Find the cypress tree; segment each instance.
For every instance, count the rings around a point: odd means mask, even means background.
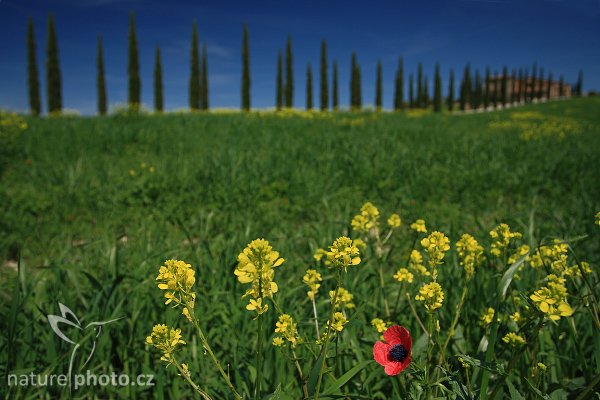
[[[500,82],[499,75],[498,71],[494,71],[493,79],[494,83],[493,87],[492,100],[494,109],[498,108],[498,104],[500,99]]]
[[[417,79],[417,86],[416,101],[416,105],[414,105],[418,108],[422,108],[424,107],[423,88],[423,81],[422,64],[420,63],[418,64]]]
[[[107,102],[106,89],[104,67],[103,55],[102,42],[101,35],[99,35],[97,41],[97,99],[98,115],[105,115],[107,112]]]
[[[409,76],[409,106],[410,108],[414,108],[415,107],[414,88],[414,78],[412,73],[410,73]]]
[[[162,113],[164,108],[163,88],[162,73],[162,67],[161,60],[160,49],[157,45],[155,52],[154,80],[154,109],[156,113]]]
[[[485,77],[484,88],[484,97],[483,101],[484,109],[486,109],[487,110],[490,105],[491,101],[491,79],[490,68],[486,67]]]
[[[35,39],[33,19],[29,17],[27,41],[28,55],[28,92],[30,113],[34,116],[38,116],[41,112],[41,106],[40,91],[38,69],[36,53]]]
[[[547,85],[546,97],[549,101],[551,99],[552,89],[553,77],[552,73],[549,73]]]
[[[62,94],[61,75],[59,61],[58,47],[53,14],[50,13],[48,17],[47,59],[46,59],[47,91],[48,113],[56,113],[60,114],[62,110]]]
[[[242,82],[241,105],[241,109],[244,111],[250,111],[251,106],[250,85],[251,87],[250,74],[249,49],[249,44],[248,29],[246,24],[244,24],[243,32],[242,57],[243,70],[242,73]]]
[[[525,70],[523,76],[522,87],[521,102],[527,102],[528,92],[529,83],[528,68],[525,68]]]
[[[313,84],[312,71],[310,63],[309,63],[307,67],[307,71],[306,92],[306,110],[310,111],[313,107]]]
[[[292,46],[291,37],[288,37],[286,49],[286,73],[285,96],[285,106],[288,108],[292,108],[293,106],[294,84],[293,73],[293,63]]]
[[[282,65],[282,54],[280,49],[278,54],[277,67],[276,90],[276,107],[277,111],[281,111],[283,104],[283,88]]]
[[[463,79],[461,85],[460,105],[460,109],[463,111],[467,109],[467,106],[470,106],[472,87],[470,77],[470,64],[467,64],[464,71]]]
[[[480,73],[478,69],[477,69],[475,73],[475,89],[473,99],[473,109],[479,109],[482,103],[483,91]]]
[[[337,63],[334,59],[333,66],[332,91],[332,105],[333,111],[338,111],[339,109],[339,101],[338,80],[338,72]]]
[[[559,98],[561,98],[565,96],[564,87],[564,76],[562,75],[560,75],[559,80]]]
[[[327,111],[329,106],[328,90],[327,69],[327,59],[326,44],[325,40],[322,40],[321,47],[320,77],[320,107],[321,111]]]
[[[506,66],[504,66],[502,71],[501,92],[501,102],[503,106],[504,107],[505,107],[508,101],[508,90],[507,92],[508,86],[508,71]]]
[[[523,80],[523,70],[521,66],[518,71],[518,76],[517,81],[513,84],[518,85],[518,92],[515,85],[513,90],[516,92],[515,99],[515,100],[518,104],[521,100],[521,98],[523,90],[523,84],[522,86]]]
[[[449,83],[449,89],[447,101],[448,103],[448,109],[451,113],[452,112],[454,108],[454,96],[455,92],[454,83],[454,73],[453,69],[450,70]]]
[[[356,55],[353,51],[351,58],[350,91],[350,108],[352,112],[356,109],[358,101],[357,100],[357,64]]]
[[[516,68],[513,68],[510,83],[511,81],[510,90],[510,103],[513,104],[516,102],[516,89],[517,75]]]
[[[403,58],[400,56],[398,69],[396,74],[395,83],[394,106],[394,111],[399,111],[403,109]]]
[[[538,80],[538,88],[536,93],[536,97],[541,100],[544,95],[544,89],[543,91],[544,81],[544,70],[542,66],[540,69],[540,72]]]
[[[529,102],[532,102],[535,97],[536,97],[537,79],[536,77],[537,73],[537,64],[535,63],[534,62],[532,70],[530,87],[529,96]]]
[[[428,108],[429,106],[430,101],[428,87],[428,80],[427,76],[424,77],[423,86],[422,103],[422,108]]]
[[[201,78],[201,106],[202,110],[207,111],[209,108],[208,89],[208,77],[207,56],[206,45],[203,45],[202,55]]]
[[[434,87],[434,112],[441,112],[442,108],[442,84],[441,80],[439,64],[436,64],[435,68]]]
[[[356,74],[356,87],[357,109],[360,111],[362,108],[362,88],[361,71],[360,66],[357,62],[356,67],[357,67]]]
[[[583,93],[583,72],[581,69],[578,74],[578,78],[576,86],[576,96],[581,97]]]
[[[195,19],[193,22],[190,56],[190,67],[189,90],[189,106],[192,111],[200,110],[201,95],[200,94],[200,70],[199,53],[198,42],[197,23]]]
[[[375,102],[376,112],[380,112],[382,108],[382,98],[383,94],[382,81],[382,68],[381,61],[378,61],[376,73],[376,87]]]
[[[128,39],[128,47],[129,51],[128,64],[128,101],[129,107],[136,111],[139,110],[141,99],[141,89],[139,57],[135,27],[135,16],[133,12],[130,15],[130,21]]]

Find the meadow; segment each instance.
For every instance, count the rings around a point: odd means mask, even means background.
[[[9,155],[0,182],[0,278],[3,286],[0,295],[0,393],[2,398],[71,398],[65,387],[7,387],[8,374],[66,373],[72,348],[54,334],[46,316],[59,313],[58,302],[67,305],[85,323],[124,317],[104,328],[88,368],[99,373],[154,374],[155,387],[83,387],[72,395],[77,398],[187,398],[196,394],[174,368],[166,368],[157,351],[144,342],[156,323],[180,328],[187,343],[178,353],[196,382],[216,399],[233,398],[181,310],[170,310],[155,283],[159,268],[167,259],[184,260],[194,267],[196,278],[196,314],[210,343],[238,391],[252,396],[258,374],[263,398],[302,399],[303,388],[289,350],[271,345],[279,308],[293,315],[301,335],[314,341],[313,309],[302,280],[308,268],[317,269],[324,278],[315,302],[323,325],[331,308],[327,291],[335,288],[335,273],[313,255],[342,235],[358,238],[350,223],[367,201],[379,208],[382,233],[392,212],[403,220],[390,239],[382,265],[371,245],[361,253],[362,262],[343,275],[344,287],[352,293],[355,307],[345,310],[349,321],[330,348],[335,354],[325,374],[320,398],[376,399],[441,397],[474,398],[597,398],[600,376],[600,336],[592,313],[597,312],[600,227],[594,223],[600,204],[600,99],[594,97],[535,104],[493,112],[468,114],[394,113],[211,113],[132,116],[24,118],[27,125]],[[524,243],[533,255],[537,246],[559,237],[569,245],[569,260],[584,260],[592,267],[585,277],[572,276],[567,284],[574,315],[551,321],[526,302],[546,277],[523,257],[522,270],[487,255],[475,273],[449,344],[444,367],[431,374],[441,382],[426,389],[421,370],[429,345],[415,314],[427,323],[427,311],[414,298],[420,287],[393,279],[426,234],[418,235],[408,226],[417,219],[424,219],[429,233],[441,230],[450,240],[450,249],[437,271],[446,298],[435,314],[440,327],[436,343],[444,343],[465,283],[455,244],[464,233],[471,233],[487,251],[493,241],[488,233],[502,222],[524,235],[505,250],[508,257]],[[276,268],[277,305],[263,315],[263,371],[256,370],[257,325],[242,296],[247,288],[234,276],[238,254],[255,238],[265,238],[286,262]],[[413,338],[413,367],[396,377],[388,377],[373,359],[373,344],[382,336],[370,323],[375,318],[407,327]],[[518,328],[531,344],[519,351],[500,340],[510,327],[514,301],[521,294],[522,307],[530,306],[529,325]],[[297,351],[302,373],[314,390],[316,355],[301,346]],[[500,321],[480,322],[488,307],[494,307]],[[490,392],[479,393],[484,380]]]

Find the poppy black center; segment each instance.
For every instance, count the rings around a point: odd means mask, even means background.
[[[390,349],[389,354],[389,358],[394,361],[398,362],[402,362],[407,356],[408,352],[403,345],[399,344],[396,344]]]

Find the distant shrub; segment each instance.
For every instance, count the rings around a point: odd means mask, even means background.
[[[27,129],[28,126],[25,120],[20,116],[15,113],[11,113],[0,110],[0,175],[1,175],[18,153],[18,148],[17,141],[22,132]]]

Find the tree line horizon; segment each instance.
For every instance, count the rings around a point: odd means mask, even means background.
[[[487,67],[483,76],[477,68],[473,75],[469,62],[465,66],[459,86],[459,97],[455,98],[455,80],[454,69],[450,69],[447,89],[445,98],[439,62],[435,64],[433,95],[428,88],[428,77],[424,75],[422,63],[418,63],[416,76],[410,72],[408,76],[408,96],[405,100],[404,61],[400,55],[394,81],[393,111],[411,109],[431,109],[435,112],[461,110],[498,108],[512,104],[583,95],[583,71],[579,71],[577,82],[573,85],[566,83],[562,74],[557,81],[550,72],[546,78],[543,68],[534,63],[530,72],[528,67],[514,68],[509,73],[508,66],[503,66],[500,73]],[[188,105],[191,112],[209,110],[209,83],[206,44],[199,46],[197,22],[194,18],[190,50],[190,75],[188,89]],[[58,51],[58,44],[53,13],[48,13],[46,59],[45,63],[47,108],[49,115],[62,114],[62,82]],[[294,108],[294,77],[292,39],[288,36],[285,49],[285,74],[283,51],[279,50],[277,60],[275,107],[277,111]],[[139,55],[135,25],[135,14],[131,11],[128,35],[128,91],[127,106],[129,111],[138,112],[141,108],[141,84]],[[333,59],[332,72],[331,97],[329,90],[327,51],[327,44],[324,38],[321,42],[320,66],[319,111],[340,111],[339,96],[338,67],[337,60]],[[37,117],[42,111],[33,20],[29,17],[27,39],[28,94],[30,114]],[[242,42],[242,69],[240,110],[251,111],[251,84],[249,34],[248,27],[244,23]],[[97,115],[106,115],[108,111],[102,38],[99,33],[97,41],[96,71]],[[351,60],[349,111],[361,111],[363,106],[361,69],[356,53],[352,51]],[[160,46],[156,46],[155,52],[153,88],[154,96],[154,112],[164,112],[164,102]],[[383,111],[383,75],[381,61],[377,61],[374,99],[375,111]],[[314,103],[312,66],[308,62],[306,71],[305,110],[310,111],[316,108]]]

